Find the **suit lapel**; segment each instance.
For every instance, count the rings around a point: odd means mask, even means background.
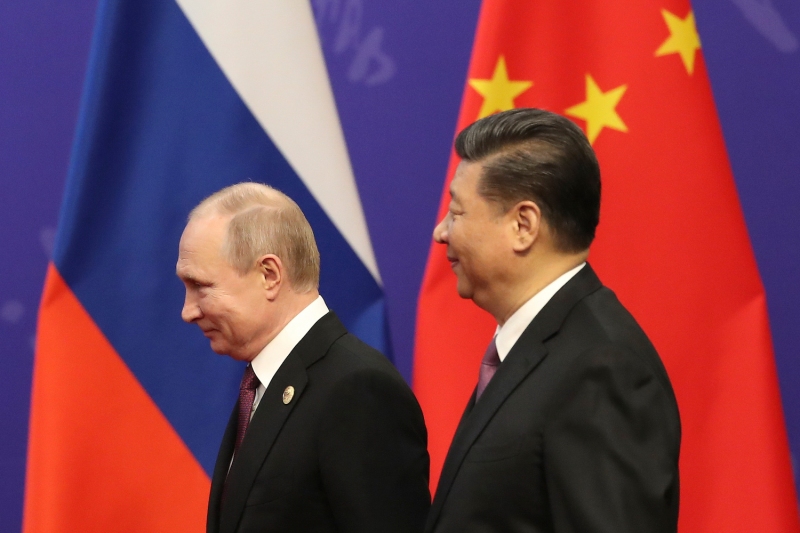
[[[429,523],[435,523],[444,501],[468,451],[505,400],[522,380],[538,365],[547,353],[545,348],[540,342],[531,350],[521,351],[516,358],[510,357],[520,343],[518,343],[500,367],[478,402],[474,403],[474,393],[458,427],[447,455],[439,481],[430,513]]]
[[[241,446],[227,474],[228,482],[225,498],[220,507],[219,533],[233,533],[238,526],[249,492],[281,429],[300,401],[308,383],[307,367],[323,357],[333,343],[347,331],[333,312],[329,312],[317,322],[291,352],[270,382],[249,425]],[[288,404],[283,404],[283,393],[287,386],[294,387],[294,396]],[[228,466],[223,459],[223,466],[218,458],[214,478],[218,478],[217,471]],[[235,433],[235,412],[225,437],[231,430]],[[227,437],[222,444],[227,447]],[[230,458],[232,450],[225,457]]]
[[[544,342],[557,333],[567,315],[577,303],[603,286],[588,264],[557,292],[528,326],[500,366],[478,402],[474,401],[475,393],[471,398],[459,424],[447,455],[439,481],[428,520],[429,531],[436,522],[455,478],[469,450],[492,418],[515,388],[538,366],[547,354],[547,349]]]

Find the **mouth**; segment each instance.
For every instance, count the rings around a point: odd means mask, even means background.
[[[451,268],[455,268],[458,264],[459,263],[458,259],[455,258],[450,256],[447,256],[447,260],[449,261]]]

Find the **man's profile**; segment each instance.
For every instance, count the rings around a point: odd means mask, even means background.
[[[447,455],[426,526],[427,532],[458,533],[467,531],[538,532],[676,532],[678,512],[680,421],[675,397],[662,362],[648,338],[611,290],[603,286],[587,261],[600,213],[600,170],[594,153],[582,130],[562,116],[536,109],[517,109],[483,118],[459,133],[454,146],[461,160],[450,187],[451,199],[448,212],[434,230],[434,240],[443,245],[457,279],[457,292],[494,316],[499,326],[476,373],[477,388],[467,405]]]
[[[387,359],[349,333],[333,312],[329,311],[318,291],[320,259],[313,232],[298,206],[287,196],[267,186],[254,183],[241,183],[216,192],[193,210],[181,239],[176,270],[187,290],[181,318],[197,325],[209,340],[213,351],[247,363],[237,401],[224,436],[213,473],[206,531],[224,533],[259,531],[380,532],[420,532],[429,506],[427,436],[421,411],[409,387]]]

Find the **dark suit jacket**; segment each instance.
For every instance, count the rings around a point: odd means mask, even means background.
[[[236,430],[238,408],[234,408],[218,456],[212,480],[207,523],[208,533],[259,532],[421,532],[429,506],[427,435],[420,406],[402,377],[385,357],[349,334],[333,312],[320,319],[289,355],[267,387],[229,471]],[[295,397],[286,405],[281,401],[285,388],[293,385]],[[224,502],[221,495],[227,473],[228,481]]]
[[[491,532],[589,532],[630,533],[676,532],[678,511],[678,462],[680,439],[680,421],[674,394],[659,356],[634,319],[587,265],[553,297],[527,328],[498,369],[477,404],[473,395],[461,420],[445,462],[426,528],[437,533]]]

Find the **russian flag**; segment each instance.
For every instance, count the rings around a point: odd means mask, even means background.
[[[184,290],[174,274],[178,243],[189,210],[203,198],[222,187],[245,180],[266,182],[288,194],[301,206],[315,231],[322,259],[321,293],[352,332],[387,354],[388,346],[381,281],[347,153],[309,2],[294,0],[259,2],[204,0],[101,0],[97,24],[52,264],[49,269],[40,310],[34,374],[23,530],[27,533],[58,531],[203,531],[210,477],[222,432],[236,397],[241,366],[211,352],[206,339],[179,319]]]

